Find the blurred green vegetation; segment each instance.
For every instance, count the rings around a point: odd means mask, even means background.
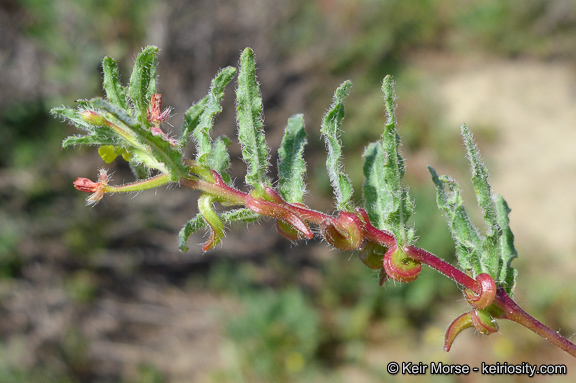
[[[63,301],[43,303],[57,311],[70,306],[80,320],[98,312],[100,298],[111,295],[129,302],[139,300],[138,285],[175,286],[192,295],[203,292],[230,297],[242,306],[240,314],[224,316],[222,358],[228,364],[208,377],[213,382],[270,381],[345,381],[339,371],[347,366],[367,367],[370,380],[381,380],[386,374],[366,366],[367,349],[387,343],[403,352],[403,343],[420,342],[445,305],[462,298],[451,281],[427,269],[415,283],[378,285],[378,277],[360,263],[355,254],[331,252],[329,257],[313,256],[323,246],[301,244],[292,248],[288,242],[269,250],[253,245],[251,261],[236,259],[235,254],[206,255],[196,266],[174,256],[177,230],[185,220],[196,195],[179,204],[161,199],[153,203],[113,198],[91,210],[84,206],[84,197],[70,187],[75,176],[92,176],[102,164],[96,154],[83,150],[60,151],[60,141],[74,131],[51,119],[47,111],[57,104],[102,94],[99,62],[106,54],[115,57],[126,77],[135,53],[149,43],[161,44],[160,88],[173,105],[186,107],[196,101],[192,96],[204,94],[216,69],[236,63],[239,50],[249,45],[255,49],[261,75],[267,121],[285,121],[285,116],[305,112],[310,140],[308,152],[310,197],[321,209],[332,209],[330,184],[325,174],[323,144],[318,140],[320,119],[337,84],[350,77],[355,85],[346,103],[343,140],[348,153],[345,169],[352,177],[357,196],[361,194],[361,155],[364,145],[378,138],[385,120],[379,84],[386,73],[395,75],[398,98],[398,119],[407,157],[431,149],[442,162],[463,163],[457,128],[445,129],[437,99],[413,62],[420,52],[460,57],[471,54],[503,57],[573,60],[576,49],[576,6],[572,0],[487,1],[307,0],[261,3],[256,2],[170,1],[23,0],[6,2],[0,9],[2,19],[0,84],[10,90],[0,96],[0,303],[0,382],[131,382],[154,383],[170,381],[164,365],[147,363],[116,367],[101,372],[90,349],[95,336],[79,323],[71,329],[64,324],[39,346],[32,347],[26,337],[37,336],[38,323],[13,307],[13,301],[27,285],[36,291],[62,291]],[[415,175],[407,174],[416,203],[416,222],[419,244],[453,263],[453,247],[441,215],[435,207],[433,188]],[[545,314],[544,321],[560,328],[571,327],[561,319],[573,316],[576,296],[548,279],[527,286],[531,310]],[[132,177],[126,164],[113,164],[119,183]],[[222,129],[231,135],[234,117],[222,115]],[[259,4],[259,9],[245,9],[245,4]],[[288,260],[296,253],[303,254],[296,262]],[[26,365],[18,355],[28,355]],[[495,140],[487,129],[486,140]]]

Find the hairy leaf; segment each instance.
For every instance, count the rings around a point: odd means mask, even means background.
[[[80,110],[73,109],[66,107],[59,107],[51,109],[50,113],[55,116],[60,117],[74,124],[78,128],[90,132],[94,131],[94,127],[88,123],[82,118]]]
[[[480,260],[482,248],[482,239],[476,228],[472,224],[465,210],[459,188],[456,181],[447,176],[441,176],[440,178],[432,167],[428,167],[437,191],[437,203],[439,208],[444,210],[450,231],[456,244],[456,252],[460,265],[464,270],[472,272],[474,276],[484,272],[489,272],[482,267]]]
[[[126,92],[119,79],[118,69],[116,63],[113,58],[108,56],[103,59],[102,63],[104,78],[103,83],[107,98],[114,104],[123,109],[128,110],[128,104],[126,98]]]
[[[128,91],[128,95],[132,101],[136,114],[137,120],[144,126],[148,125],[147,118],[147,110],[150,102],[150,98],[152,94],[156,93],[155,82],[155,77],[157,60],[156,56],[159,50],[156,46],[148,46],[140,53],[136,59],[129,83]]]
[[[363,188],[366,212],[368,213],[371,223],[376,227],[383,230],[391,230],[387,224],[387,219],[389,215],[394,209],[394,197],[389,188],[383,175],[383,170],[386,164],[386,156],[381,140],[368,145],[363,153],[364,161],[363,171],[365,178]]]
[[[182,148],[186,146],[192,133],[200,123],[200,119],[208,102],[209,95],[204,97],[204,98],[193,105],[189,108],[184,117],[184,124],[182,134],[178,146]]]
[[[72,146],[81,145],[114,145],[118,143],[117,141],[109,139],[108,137],[99,135],[97,132],[88,135],[82,136],[70,136],[63,140],[62,144],[62,148],[65,149]]]
[[[216,77],[212,80],[211,87],[197,125],[193,131],[193,135],[196,142],[197,156],[197,162],[200,164],[206,164],[211,153],[212,145],[211,133],[214,121],[214,117],[223,110],[220,103],[224,95],[224,88],[233,78],[237,70],[232,67],[227,67],[219,72]]]
[[[220,136],[213,142],[212,147],[211,154],[208,159],[208,166],[212,169],[219,173],[222,178],[226,184],[230,185],[231,181],[230,177],[227,171],[230,165],[230,158],[228,153],[227,148],[231,143],[230,139],[225,136]]]
[[[177,181],[186,175],[188,170],[182,163],[182,154],[160,135],[155,135],[148,129],[142,127],[139,123],[129,116],[121,109],[117,107],[105,100],[98,98],[89,101],[93,107],[98,109],[98,113],[111,123],[110,127],[124,142],[123,146],[131,147],[130,151],[140,159],[147,167],[160,170],[161,172],[170,173],[172,181]]]
[[[487,229],[486,237],[483,242],[483,249],[481,259],[484,268],[496,279],[500,269],[499,244],[502,232],[498,222],[496,211],[492,197],[491,190],[488,180],[488,172],[485,166],[482,162],[471,133],[464,123],[461,129],[472,171],[472,180],[476,196],[478,203],[484,214],[484,219]]]
[[[197,231],[208,226],[207,222],[204,219],[201,214],[197,214],[194,218],[187,222],[185,226],[181,230],[178,237],[179,241],[178,248],[179,246],[180,251],[185,252],[189,249],[187,245],[188,238]],[[240,222],[248,223],[256,221],[260,216],[260,215],[247,208],[241,208],[239,209],[230,210],[220,214],[219,219],[225,223]]]
[[[254,53],[250,48],[246,48],[243,52],[240,59],[240,68],[238,77],[237,100],[237,111],[238,137],[242,147],[243,160],[247,165],[248,169],[246,177],[246,183],[253,186],[259,190],[270,183],[266,176],[266,172],[269,164],[268,157],[268,149],[266,145],[262,119],[263,108],[259,85],[256,79]]]
[[[335,92],[333,98],[333,103],[323,119],[321,130],[323,136],[327,147],[328,153],[326,163],[327,170],[336,199],[338,210],[351,211],[352,209],[351,199],[353,191],[349,178],[342,170],[341,158],[342,154],[342,146],[340,138],[341,126],[345,113],[343,102],[349,91],[352,84],[350,81],[345,81]]]
[[[201,214],[197,214],[194,218],[188,221],[185,225],[180,231],[178,237],[178,246],[181,252],[186,252],[189,248],[187,245],[188,238],[194,233],[199,230],[207,226],[206,222],[203,218]]]
[[[511,211],[503,197],[500,195],[496,195],[494,199],[498,223],[501,229],[502,233],[499,244],[500,246],[500,265],[498,277],[496,281],[502,284],[507,293],[511,295],[514,288],[517,274],[517,270],[511,267],[510,264],[513,259],[518,257],[518,255],[514,245],[514,236],[509,226],[509,218],[508,216]]]
[[[62,148],[66,148],[77,145],[116,145],[121,142],[116,134],[109,127],[103,126],[94,126],[86,122],[81,115],[81,111],[65,107],[54,108],[50,111],[54,116],[58,116],[66,119],[80,129],[88,131],[90,134],[83,136],[70,136],[63,140],[62,144]],[[82,107],[91,107],[88,101],[82,101]]]
[[[382,89],[384,96],[385,107],[388,118],[382,136],[382,147],[384,154],[385,161],[381,171],[381,176],[392,201],[386,205],[391,209],[383,212],[387,228],[393,232],[402,245],[411,243],[414,239],[414,229],[407,223],[413,212],[413,203],[408,193],[408,189],[404,187],[402,182],[405,172],[405,164],[399,150],[400,144],[400,139],[396,128],[395,97],[392,79],[389,75],[383,79]],[[373,177],[378,175],[373,172]]]
[[[245,208],[239,208],[241,209],[236,209],[223,212],[220,216],[223,221],[227,223],[231,223],[237,221],[245,223],[250,223],[257,220],[262,216],[249,209]]]
[[[279,191],[282,197],[288,202],[293,202],[302,203],[305,190],[304,175],[306,171],[306,164],[303,157],[304,148],[307,142],[304,126],[304,118],[302,114],[298,114],[289,118],[281,145],[278,152],[278,161]]]

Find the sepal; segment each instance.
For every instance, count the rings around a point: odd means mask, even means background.
[[[480,310],[474,309],[472,311],[462,314],[451,323],[446,332],[445,337],[444,350],[449,351],[456,337],[463,331],[468,328],[474,327],[481,335],[489,335],[498,331],[499,327],[489,312],[484,309]]]
[[[207,242],[205,242],[201,249],[205,252],[211,249],[215,246],[221,241],[224,236],[224,226],[218,215],[214,212],[212,204],[215,198],[209,194],[203,193],[198,200],[198,206],[200,213],[202,217],[210,227],[211,231],[210,236]]]
[[[416,280],[422,268],[421,263],[408,257],[402,249],[395,246],[391,246],[383,257],[383,266],[388,276],[395,281],[408,283]]]
[[[469,304],[473,307],[477,309],[484,309],[491,305],[496,297],[497,289],[496,284],[494,280],[490,275],[486,273],[482,273],[477,276],[476,279],[481,288],[481,294],[476,294],[469,289],[464,290],[464,294]]]
[[[362,262],[369,268],[374,270],[378,270],[382,269],[383,263],[383,258],[388,248],[373,242],[367,241],[364,245],[359,251],[359,257]]]
[[[325,219],[319,224],[322,235],[328,243],[338,249],[346,251],[359,249],[364,239],[363,235],[362,222],[356,214],[348,212],[341,211],[336,219],[330,218]]]
[[[268,187],[265,187],[263,193],[255,189],[248,194],[245,204],[247,208],[259,214],[282,220],[289,224],[309,239],[313,239],[313,234],[308,225],[300,216],[290,209],[290,205],[284,201],[282,199],[274,190]]]

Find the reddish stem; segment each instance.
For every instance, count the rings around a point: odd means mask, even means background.
[[[479,283],[474,279],[455,267],[425,250],[414,246],[407,246],[404,250],[406,255],[427,265],[445,275],[449,278],[471,290],[476,294],[482,294],[482,289]]]
[[[498,317],[503,319],[507,319],[515,322],[523,326],[544,338],[554,345],[563,350],[572,356],[576,358],[576,345],[565,338],[555,331],[551,329],[524,311],[506,292],[500,285],[497,289],[497,294],[493,304],[503,311]]]
[[[529,315],[511,299],[502,287],[498,287],[496,296],[492,304],[502,311],[493,315],[499,318],[511,320],[529,329],[576,358],[576,345],[571,342]],[[425,264],[472,291],[478,295],[482,294],[482,287],[480,283],[465,273],[450,264],[421,248],[410,245],[403,249],[408,257]],[[181,184],[192,189],[197,189],[215,195],[219,200],[229,205],[246,205],[248,194],[244,193],[225,184],[217,172],[212,171],[215,182],[193,176],[179,180]],[[371,223],[365,211],[361,209],[357,209],[360,218],[362,229],[365,239],[379,244],[389,248],[397,244],[396,239],[388,232],[375,228]],[[316,224],[320,224],[326,220],[336,220],[332,216],[311,209],[301,204],[291,204],[284,202],[281,207],[291,212],[305,221]],[[265,201],[271,205],[280,203],[272,201]]]

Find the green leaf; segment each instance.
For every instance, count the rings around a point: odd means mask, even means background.
[[[471,133],[465,124],[463,124],[461,130],[467,151],[468,158],[470,162],[472,170],[472,180],[478,203],[484,214],[485,223],[490,226],[496,225],[497,221],[494,203],[492,200],[491,188],[488,182],[489,175],[485,166],[482,162],[476,146],[473,141],[473,138]]]
[[[229,223],[239,221],[245,223],[250,223],[255,221],[259,219],[261,215],[247,208],[236,209],[227,211],[222,213],[220,217],[224,222]]]
[[[73,109],[66,107],[57,107],[51,109],[50,113],[54,116],[62,118],[74,124],[78,128],[90,132],[94,131],[94,126],[88,123],[82,118],[80,110]]]
[[[437,204],[439,208],[445,211],[445,215],[448,223],[449,229],[456,244],[456,253],[460,264],[463,269],[467,271],[471,271],[474,277],[479,274],[488,271],[483,268],[480,260],[482,249],[482,239],[476,228],[472,224],[465,210],[459,187],[455,181],[447,176],[441,176],[440,178],[432,167],[428,167],[437,191]]]
[[[240,67],[238,79],[237,98],[237,111],[238,137],[242,147],[243,160],[247,164],[248,170],[245,179],[247,184],[251,185],[257,189],[261,190],[270,183],[266,176],[266,172],[269,165],[268,156],[268,149],[266,145],[262,119],[263,108],[259,85],[256,79],[254,53],[250,48],[246,48],[243,52],[240,59]]]
[[[211,141],[211,133],[214,121],[214,117],[222,111],[222,107],[220,103],[224,95],[224,88],[233,78],[237,70],[232,67],[227,67],[219,72],[217,76],[213,79],[209,93],[201,115],[199,116],[199,120],[193,131],[193,135],[196,142],[197,154],[197,162],[200,164],[206,164],[211,153],[212,148]]]
[[[228,153],[227,148],[231,143],[230,139],[225,136],[219,136],[214,142],[212,146],[211,154],[208,158],[208,165],[211,169],[216,171],[222,178],[226,184],[230,185],[231,181],[230,177],[227,171],[230,165],[230,158]]]
[[[108,139],[107,137],[99,135],[96,132],[89,135],[81,136],[70,136],[63,140],[62,144],[62,148],[65,149],[72,146],[81,145],[113,145],[117,144],[117,141]]]
[[[204,97],[204,98],[189,108],[184,117],[184,122],[182,135],[179,142],[178,146],[182,148],[186,146],[192,133],[200,123],[200,118],[204,111],[208,102],[209,95]]]
[[[145,146],[147,150],[159,163],[163,164],[171,176],[171,180],[176,182],[187,175],[189,170],[182,162],[182,154],[176,149],[171,146],[169,142],[163,140],[161,136],[155,136],[149,131],[142,131],[138,136],[138,140]],[[161,167],[154,167],[163,172],[167,172]],[[155,168],[151,166],[146,163],[147,166]]]
[[[481,159],[471,134],[466,125],[462,125],[462,133],[472,171],[472,181],[478,204],[482,210],[487,233],[483,239],[478,230],[472,225],[465,212],[458,187],[455,182],[448,177],[438,177],[432,168],[429,168],[434,182],[437,187],[438,206],[445,210],[449,226],[456,243],[459,261],[463,268],[471,270],[475,276],[481,273],[487,273],[492,276],[497,284],[504,287],[508,293],[512,293],[517,273],[515,269],[510,266],[511,261],[518,256],[513,243],[514,237],[510,229],[508,215],[510,210],[504,199],[500,195],[493,196],[488,179],[488,172]],[[448,185],[449,193],[445,191],[444,185]]]
[[[149,80],[146,95],[146,100],[148,105],[149,105],[151,97],[155,94],[157,93],[156,82],[156,76],[157,66],[158,62],[157,51],[156,51],[149,65],[149,75],[148,73]]]
[[[125,147],[143,163],[149,168],[156,169],[164,173],[170,173],[172,181],[177,181],[188,174],[188,168],[182,163],[182,155],[178,149],[174,147],[160,135],[155,135],[148,129],[143,127],[123,110],[107,101],[100,98],[90,99],[90,103],[97,111],[97,113],[110,123],[109,128],[123,141],[121,145]]]
[[[414,230],[412,226],[408,225],[408,221],[413,213],[413,202],[408,193],[408,189],[404,187],[402,182],[405,174],[405,164],[400,152],[400,138],[397,132],[395,109],[395,97],[393,86],[392,77],[388,75],[383,79],[382,88],[387,119],[380,144],[367,148],[366,159],[364,170],[366,181],[364,188],[368,209],[379,209],[375,211],[368,211],[369,216],[375,216],[377,222],[383,225],[385,229],[391,231],[403,246],[409,244],[414,241]]]
[[[115,160],[118,155],[118,153],[116,153],[116,147],[112,145],[103,145],[98,148],[98,153],[100,156],[105,162],[109,164],[113,162]]]
[[[518,257],[518,255],[514,245],[514,236],[509,226],[509,218],[508,216],[511,211],[503,197],[500,195],[496,195],[494,199],[498,223],[501,228],[502,232],[500,239],[500,262],[499,274],[496,282],[501,284],[509,295],[511,295],[514,288],[517,274],[517,270],[511,267],[510,264],[513,259]]]
[[[322,123],[321,132],[325,140],[328,152],[326,165],[331,183],[337,202],[337,206],[338,210],[351,211],[352,209],[351,198],[353,190],[349,178],[342,170],[341,158],[342,154],[342,145],[340,140],[341,126],[345,113],[343,102],[348,93],[352,83],[346,80],[334,93],[333,102],[329,110],[325,115]]]
[[[483,249],[481,259],[484,269],[489,271],[490,275],[497,279],[500,265],[499,248],[500,237],[502,232],[497,220],[496,209],[492,197],[491,188],[488,181],[489,176],[486,167],[482,162],[471,133],[464,123],[461,129],[467,151],[468,158],[470,162],[472,170],[472,180],[476,197],[479,205],[483,213],[484,220],[487,228],[487,233],[483,243]]]
[[[131,155],[125,148],[117,146],[109,145],[103,145],[98,148],[98,152],[100,156],[106,163],[111,164],[120,154],[124,160],[129,161],[131,157]]]
[[[107,56],[103,60],[102,64],[104,77],[103,82],[105,92],[107,97],[110,101],[112,103],[123,109],[128,110],[128,104],[126,98],[126,93],[124,87],[120,84],[117,65],[113,58]]]
[[[65,107],[58,108],[53,108],[50,113],[56,116],[61,117],[71,122],[77,127],[83,130],[90,132],[90,134],[85,136],[70,136],[63,140],[62,148],[66,148],[77,145],[116,145],[120,142],[117,135],[109,127],[103,126],[95,126],[90,124],[83,119],[81,114],[82,110],[76,110]],[[92,107],[88,101],[82,101],[82,107]]]
[[[181,252],[185,252],[189,249],[187,245],[188,238],[194,233],[200,229],[207,227],[208,225],[200,213],[186,223],[186,224],[181,230],[178,237],[179,242],[178,246]],[[230,223],[238,221],[246,223],[253,222],[260,218],[260,215],[247,208],[240,208],[223,212],[219,217],[220,220],[226,223]]]
[[[140,53],[136,59],[129,83],[128,91],[128,95],[132,101],[136,113],[136,117],[140,124],[147,126],[147,110],[150,102],[151,92],[156,92],[155,83],[155,77],[157,60],[156,56],[159,50],[156,46],[148,46]]]
[[[128,146],[140,148],[142,150],[146,150],[139,142],[137,136],[145,131],[136,120],[127,114],[125,110],[101,98],[94,98],[89,101],[92,107],[99,117],[104,119],[109,124],[108,126],[111,131],[113,131],[117,138],[123,142],[122,146]],[[100,131],[100,126],[95,128]]]
[[[206,221],[203,218],[201,214],[197,214],[194,218],[187,222],[184,227],[180,231],[178,237],[178,247],[181,252],[186,252],[189,248],[187,245],[188,238],[194,233],[200,229],[206,227],[207,225]]]
[[[383,175],[383,170],[386,165],[386,156],[381,140],[368,145],[363,153],[364,161],[363,170],[365,178],[363,189],[366,211],[372,224],[376,227],[383,230],[391,230],[387,224],[387,220],[390,213],[395,210],[394,203],[394,197],[389,188]]]
[[[302,203],[305,190],[304,175],[306,171],[306,164],[303,157],[304,148],[307,142],[304,126],[304,118],[302,114],[298,114],[289,118],[278,154],[279,191],[282,197],[288,202],[293,202]]]

